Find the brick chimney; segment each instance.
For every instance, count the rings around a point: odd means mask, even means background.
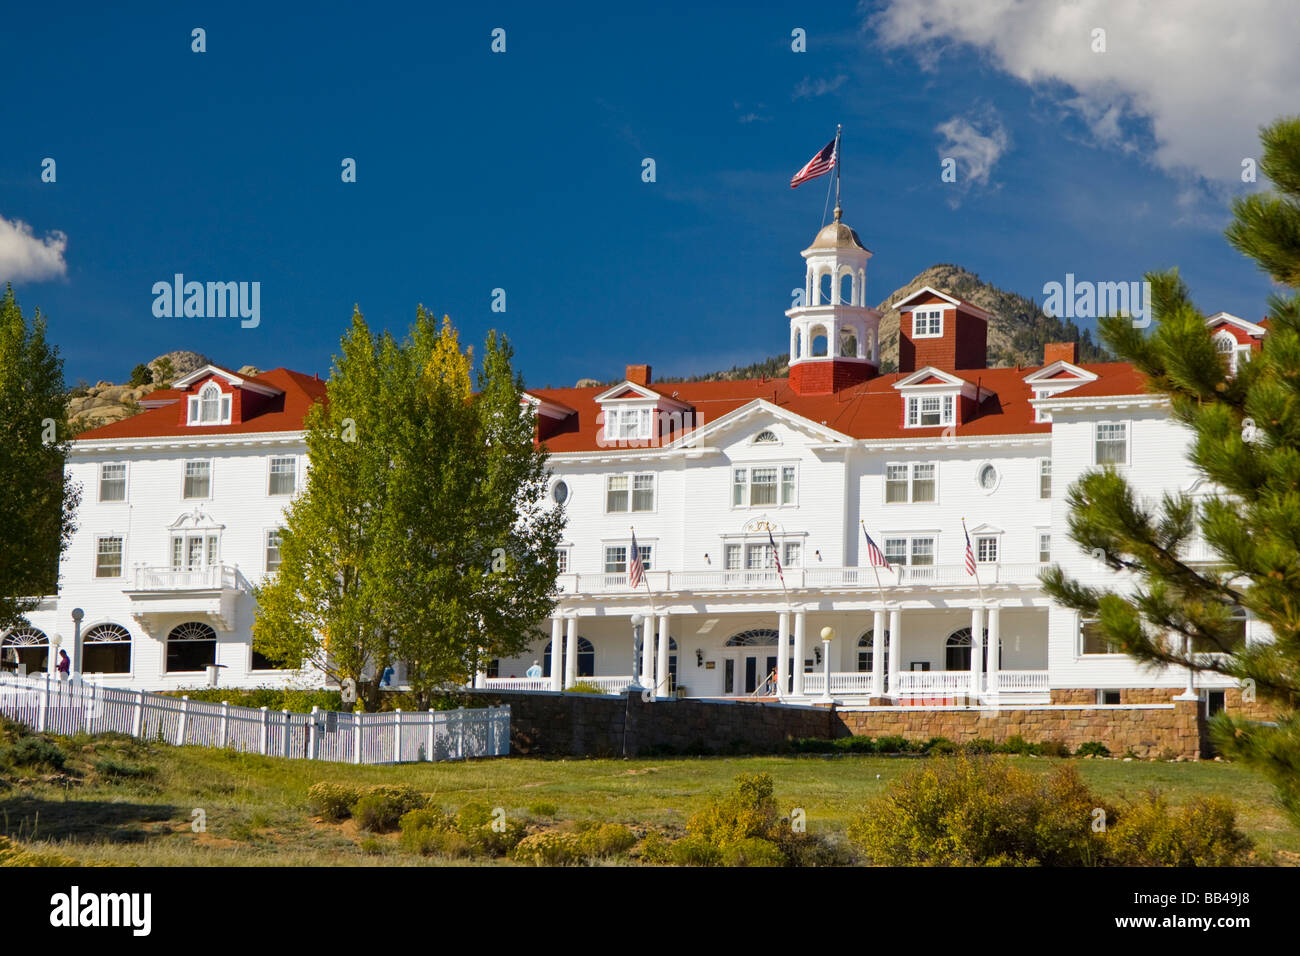
[[[625,369],[625,379],[635,384],[648,387],[651,382],[651,365],[627,365]]]
[[[1058,342],[1045,344],[1043,365],[1047,366],[1059,361],[1064,361],[1071,364],[1077,364],[1077,343],[1071,342],[1065,343]]]

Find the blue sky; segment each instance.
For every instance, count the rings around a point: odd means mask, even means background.
[[[1088,16],[1061,32],[1060,20],[964,8],[953,0],[866,4],[648,5],[622,12],[609,4],[458,5],[451,9],[318,3],[288,15],[267,4],[153,5],[52,17],[30,4],[5,15],[6,148],[0,154],[0,280],[12,279],[24,309],[42,308],[65,358],[67,380],[123,380],[134,364],[174,348],[194,348],[221,363],[326,373],[355,302],[373,325],[404,331],[418,302],[451,317],[468,343],[495,327],[506,333],[532,386],[617,377],[626,363],[650,362],[658,375],[699,373],[773,355],[785,349],[791,289],[803,281],[800,252],[822,224],[826,178],[791,191],[788,178],[843,125],[844,214],[872,251],[867,296],[874,302],[934,262],[956,262],[998,286],[1043,300],[1043,283],[1064,279],[1135,280],[1146,270],[1179,266],[1202,307],[1259,319],[1270,283],[1221,239],[1230,197],[1258,187],[1240,183],[1236,157],[1257,156],[1256,130],[1298,100],[1291,51],[1259,48],[1295,35],[1254,21],[1241,28],[1264,93],[1209,96],[1219,83],[1246,82],[1244,63],[1201,55],[1226,35],[1208,3],[1205,27],[1165,39],[1160,22],[1096,1],[1081,5],[1110,31],[1110,52],[1070,59],[1087,37]],[[261,326],[244,330],[235,319],[155,318],[151,285],[179,272],[198,281],[260,281]],[[958,157],[958,183],[940,181],[942,156]],[[342,158],[357,159],[357,183],[340,182]],[[206,29],[207,53],[191,52],[191,28]],[[490,52],[493,28],[506,29],[506,53]],[[57,182],[40,182],[44,157],[56,159]],[[807,31],[807,53],[792,52],[792,29]],[[655,159],[657,182],[641,181],[645,157]],[[494,288],[506,290],[506,312],[491,311]],[[1071,56],[1037,57],[1064,43]]]

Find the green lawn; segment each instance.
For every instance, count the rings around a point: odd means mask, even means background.
[[[853,813],[919,759],[848,755],[831,757],[670,758],[615,760],[500,758],[461,763],[369,767],[288,760],[118,739],[77,738],[58,742],[70,757],[64,773],[9,771],[0,786],[0,831],[32,848],[58,851],[79,860],[163,865],[418,865],[438,861],[401,852],[393,836],[364,841],[352,823],[325,825],[311,816],[306,790],[319,780],[359,785],[399,783],[432,794],[447,809],[477,801],[540,827],[586,820],[625,823],[641,834],[648,826],[679,836],[690,813],[729,789],[736,773],[769,772],[782,808],[803,807],[810,830],[840,841]],[[1218,795],[1237,802],[1240,827],[1258,844],[1260,862],[1300,864],[1300,833],[1289,826],[1275,804],[1269,785],[1237,765],[1217,762],[1180,763],[1077,759],[1072,761],[1097,794],[1116,799],[1158,786],[1176,804],[1197,795]],[[1047,758],[1015,757],[1017,765],[1045,771],[1056,761]],[[123,776],[104,760],[122,767],[151,767],[145,776]],[[190,825],[196,808],[206,815],[206,832],[194,833]]]

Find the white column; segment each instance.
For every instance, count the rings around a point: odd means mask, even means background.
[[[889,694],[897,698],[901,667],[901,645],[902,641],[901,620],[901,608],[896,607],[889,610],[889,622],[890,644],[888,654]]]
[[[656,686],[655,673],[655,631],[657,619],[655,613],[652,611],[645,615],[642,627],[641,682],[642,687],[651,690]]]
[[[777,696],[782,697],[786,696],[788,661],[790,650],[789,644],[790,634],[790,614],[787,610],[779,613],[777,668]]]
[[[563,672],[562,668],[563,654],[563,620],[558,616],[552,618],[552,631],[550,665],[550,690],[559,691],[563,689]]]
[[[885,655],[884,644],[885,624],[886,616],[885,611],[882,607],[874,611],[873,621],[872,664],[872,686],[871,697],[882,698],[884,694]]]
[[[980,606],[974,606],[971,613],[971,641],[970,684],[968,695],[971,699],[979,697],[981,690],[982,656],[982,640],[984,628],[984,608]]]
[[[986,681],[987,691],[990,696],[996,698],[999,690],[1000,652],[1000,606],[994,604],[988,611],[988,669]]]
[[[657,661],[656,668],[656,696],[667,697],[670,691],[669,684],[670,673],[669,668],[670,646],[670,614],[664,613],[659,616]]]
[[[795,612],[794,621],[794,652],[793,695],[801,696],[805,693],[804,676],[805,678],[804,665],[806,653],[806,611],[801,609]]]
[[[577,682],[577,656],[578,648],[577,619],[575,615],[567,619],[567,631],[564,676],[565,686],[570,686]]]

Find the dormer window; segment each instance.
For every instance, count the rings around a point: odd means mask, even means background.
[[[925,396],[907,396],[906,401],[906,427],[933,427],[954,424],[955,420],[954,414],[955,404],[953,395],[929,395]]]
[[[913,338],[936,337],[941,337],[943,333],[943,310],[939,308],[918,308],[913,311]]]
[[[653,427],[654,417],[654,408],[635,408],[607,409],[604,413],[604,429],[607,439],[622,440],[642,440],[654,437]]]
[[[199,394],[188,399],[188,425],[214,425],[229,424],[231,420],[231,397],[223,393],[214,382],[209,382],[200,389]]]

